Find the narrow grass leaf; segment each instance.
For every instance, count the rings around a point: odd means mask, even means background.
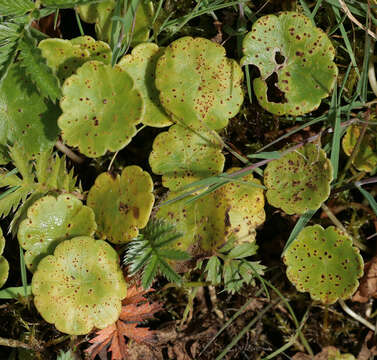
[[[32,289],[31,285],[28,285],[26,288],[26,293],[24,286],[16,287],[11,287],[4,289],[0,290],[0,299],[17,299],[18,296],[30,296],[32,293]]]

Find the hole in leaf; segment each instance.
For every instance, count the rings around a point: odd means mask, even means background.
[[[275,54],[275,62],[278,64],[283,64],[285,62],[285,58],[280,51],[277,51]]]
[[[269,102],[280,103],[285,103],[288,101],[286,100],[284,92],[281,91],[276,85],[278,78],[276,73],[272,73],[266,80],[267,85],[268,89],[267,90],[267,99]]]

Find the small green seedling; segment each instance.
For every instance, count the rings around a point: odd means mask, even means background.
[[[328,197],[330,193],[330,184],[333,178],[333,172],[330,160],[326,158],[326,153],[316,145],[309,143],[297,150],[289,153],[279,159],[271,161],[267,166],[264,172],[264,182],[267,189],[266,197],[269,203],[274,206],[281,209],[288,214],[302,214],[310,210],[317,210]]]
[[[153,182],[148,172],[143,171],[139,166],[129,166],[123,169],[122,174],[115,177],[108,173],[103,173],[98,176],[92,188],[90,189],[87,200],[87,205],[93,209],[98,227],[97,231],[99,235],[113,243],[124,243],[129,241],[138,235],[140,229],[146,226],[148,222],[154,202],[153,187]]]
[[[66,40],[55,38],[46,39],[41,41],[38,46],[42,52],[43,57],[45,57],[48,65],[57,76],[62,84],[70,76],[75,73],[78,68],[88,61],[93,60],[101,61],[105,64],[110,64],[111,60],[111,49],[107,43],[100,41],[96,41],[89,36],[81,36],[74,39]]]
[[[9,144],[17,143],[18,146],[24,147],[27,154],[32,157],[39,152],[51,149],[58,138],[59,130],[57,126],[57,120],[61,112],[58,107],[51,102],[43,99],[36,89],[34,85],[25,74],[19,62],[10,67],[8,72],[0,84],[0,145],[3,145],[3,149]],[[4,154],[2,164],[9,162],[9,157]]]
[[[73,335],[80,335],[89,333],[95,327],[101,329],[115,322],[119,317],[121,310],[121,301],[126,295],[127,288],[116,251],[106,242],[83,236],[64,241],[57,246],[53,255],[49,255],[41,260],[32,279],[32,291],[34,295],[34,302],[37,309],[46,321],[53,324],[59,331]]]
[[[112,20],[113,14],[116,4],[116,0],[108,0],[97,3],[78,6],[77,9],[82,20],[88,23],[94,23],[97,37],[99,39],[110,43],[111,39],[112,25]],[[151,22],[154,13],[152,1],[140,1],[136,11],[135,23],[129,34],[124,34],[123,36],[125,41],[132,36],[131,46],[135,46],[140,43],[144,42],[148,40],[151,26]],[[128,2],[129,5],[132,2]]]
[[[231,225],[231,232],[236,239],[236,243],[251,242],[255,241],[256,229],[257,227],[264,223],[265,219],[264,202],[265,204],[264,198],[263,189],[253,186],[253,184],[261,185],[260,181],[254,178],[252,174],[250,174],[236,180],[239,180],[236,182],[230,182],[221,189],[217,190],[227,198],[230,206],[229,215],[229,221]],[[231,168],[226,172],[229,174],[241,169],[239,168]]]
[[[180,124],[176,124],[169,128],[169,131],[161,133],[155,138],[153,145],[153,149],[149,157],[149,162],[153,172],[162,176],[163,185],[173,191],[178,191],[184,186],[198,180],[221,173],[224,166],[225,158],[221,151],[222,146],[216,136],[203,127],[195,129],[186,128]]]
[[[244,56],[241,60],[242,65],[254,65],[258,67],[261,76],[254,80],[253,87],[257,98],[260,105],[271,113],[279,115],[289,114],[294,116],[301,115],[314,110],[320,105],[321,100],[329,95],[335,85],[338,72],[337,67],[333,61],[335,54],[334,48],[326,34],[320,29],[314,26],[309,18],[299,13],[293,12],[283,12],[278,15],[267,15],[260,18],[253,24],[252,29],[246,36],[243,42],[243,50]],[[268,80],[274,73],[278,79],[274,85],[284,98],[270,100],[268,94]]]
[[[5,244],[5,239],[2,232],[2,230],[0,227],[0,288],[4,285],[8,277],[9,271],[9,264],[7,260],[2,256],[1,256],[4,250]]]
[[[363,260],[357,248],[352,246],[352,241],[348,236],[338,229],[332,226],[324,229],[319,225],[315,225],[304,228],[286,251],[283,259],[287,267],[287,274],[288,278],[296,287],[298,291],[304,292],[308,291],[314,300],[318,300],[325,304],[332,304],[341,299],[347,299],[355,292],[359,284],[358,280],[363,274]]]
[[[82,153],[93,158],[103,155],[108,151],[118,151],[127,145],[136,133],[136,125],[140,123],[144,114],[145,106],[140,92],[134,88],[134,83],[131,77],[119,68],[114,68],[97,61],[89,61],[79,68],[76,74],[68,78],[63,85],[63,97],[60,103],[63,113],[58,120],[58,124],[62,131],[62,136],[69,146],[78,146]]]
[[[235,60],[226,58],[225,49],[220,45],[203,38],[183,37],[171,43],[157,62],[156,73],[156,85],[160,93],[160,101],[165,110],[172,116],[174,121],[181,122],[187,126],[199,126],[204,123],[208,127],[215,130],[219,130],[227,126],[229,119],[233,117],[239,112],[243,99],[243,94],[241,86],[243,75],[241,68]]]
[[[158,60],[163,53],[164,49],[159,47],[155,44],[151,43],[142,43],[135,47],[129,55],[125,55],[120,61],[117,66],[128,73],[133,79],[135,83],[135,87],[139,90],[143,97],[146,108],[142,123],[149,126],[158,127],[164,127],[172,124],[171,120],[161,105],[159,98],[159,93],[155,85],[155,74],[156,64]]]
[[[94,213],[92,209],[82,204],[82,202],[72,195],[64,194],[56,198],[49,195],[41,198],[28,208],[27,214],[27,218],[21,222],[18,232],[18,239],[20,244],[26,251],[25,258],[25,262],[29,270],[33,272],[35,271],[40,260],[46,256],[52,254],[57,245],[63,241],[74,237],[87,235],[92,236],[97,226],[94,220]]]
[[[372,172],[376,170],[377,166],[377,137],[371,132],[367,130],[361,142],[357,153],[355,157],[352,162],[357,169],[361,171]],[[356,125],[351,125],[348,129],[342,141],[342,146],[345,153],[349,156],[351,155],[355,147],[360,136],[361,127]]]

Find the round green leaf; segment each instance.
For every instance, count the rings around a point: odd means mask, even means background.
[[[328,96],[335,84],[338,70],[334,62],[335,50],[328,37],[323,31],[312,24],[311,20],[301,14],[294,12],[283,12],[278,15],[267,15],[260,18],[253,24],[252,29],[245,37],[243,43],[243,50],[244,56],[241,60],[242,65],[252,64],[258,67],[261,77],[254,80],[253,86],[258,101],[262,107],[274,114],[281,115],[288,114],[296,116],[306,113],[318,108],[322,99]],[[277,75],[277,81],[274,85],[282,95],[281,101],[270,100],[267,94],[268,87],[267,82],[273,73]],[[278,54],[285,59],[279,59]]]
[[[98,3],[78,6],[77,8],[81,18],[86,22],[95,24],[95,29],[98,39],[103,40],[110,43],[111,39],[113,11],[116,5],[116,0],[109,0]],[[132,33],[124,34],[124,41],[127,41],[128,37],[132,36],[131,45],[133,47],[140,43],[148,40],[154,12],[153,7],[153,3],[150,1],[140,1],[136,11],[135,23],[132,29]]]
[[[4,285],[8,277],[9,271],[9,264],[7,260],[2,256],[0,256],[0,288]],[[0,227],[0,255],[2,254],[5,246],[5,239],[2,232],[2,230]]]
[[[352,162],[357,169],[361,171],[372,172],[376,169],[377,165],[377,137],[371,132],[367,130],[361,142],[357,153],[355,157]],[[342,141],[342,146],[345,153],[349,156],[351,155],[355,147],[360,136],[361,127],[356,125],[351,125],[348,129]]]
[[[304,292],[308,291],[314,300],[319,300],[325,304],[330,304],[334,303],[339,299],[347,299],[355,292],[359,284],[358,280],[363,274],[363,260],[357,248],[352,246],[352,241],[348,236],[338,229],[332,226],[324,229],[319,225],[315,225],[304,228],[286,251],[283,258],[284,262],[287,266],[287,275],[289,279],[296,287],[298,291]]]
[[[177,191],[183,186],[195,181],[221,173],[223,169],[225,160],[224,156],[221,152],[221,145],[217,137],[203,128],[193,129],[186,128],[179,124],[177,124],[169,128],[169,131],[161,133],[155,138],[152,151],[149,158],[149,162],[153,172],[162,176],[163,185],[173,191]]]
[[[98,226],[97,230],[100,235],[113,243],[124,243],[130,241],[138,235],[139,229],[145,227],[149,219],[154,202],[153,187],[153,182],[149,174],[137,166],[129,166],[123,169],[122,174],[114,177],[108,173],[103,173],[98,176],[88,195],[87,202],[88,206],[93,208]]]
[[[136,133],[136,124],[140,123],[145,109],[143,100],[139,91],[135,89],[132,78],[124,71],[96,61],[89,61],[79,68],[76,74],[68,78],[63,85],[63,96],[60,103],[63,113],[58,120],[58,124],[62,131],[62,136],[69,146],[78,146],[81,152],[90,157],[99,157],[109,150],[115,152],[125,147]]]
[[[41,198],[28,208],[27,214],[27,218],[21,222],[18,232],[18,239],[21,246],[26,250],[25,257],[25,262],[29,270],[33,272],[37,269],[38,263],[47,255],[52,254],[57,245],[63,241],[74,237],[87,235],[89,236],[93,235],[96,228],[96,224],[94,220],[94,213],[92,209],[83,205],[81,201],[72,195],[61,195],[57,198],[50,196],[46,196]]]
[[[120,267],[117,253],[108,243],[83,236],[64,241],[57,246],[53,255],[49,255],[42,259],[32,279],[32,291],[34,295],[34,302],[37,309],[46,321],[55,325],[59,331],[73,335],[80,335],[89,333],[93,327],[101,329],[113,323],[118,319],[121,309],[121,301],[126,295],[126,284]]]
[[[140,91],[144,99],[146,109],[142,122],[143,124],[155,127],[164,127],[172,124],[170,118],[166,113],[160,103],[159,97],[159,93],[155,86],[155,70],[157,61],[163,52],[163,48],[159,48],[156,44],[150,43],[143,43],[135,47],[130,55],[125,55],[120,61],[117,66],[128,73],[133,79],[135,83],[135,87]]]
[[[183,37],[171,43],[157,62],[156,73],[156,86],[160,93],[160,102],[167,112],[173,116],[173,120],[181,122],[188,126],[196,126],[202,123],[212,129],[219,130],[227,126],[228,120],[237,114],[243,101],[243,95],[241,84],[243,76],[242,70],[236,61],[226,58],[225,49],[220,45],[204,38]]]
[[[25,149],[25,152],[33,156],[39,152],[51,149],[54,145],[58,137],[59,129],[57,126],[57,121],[60,111],[58,107],[51,102],[42,97],[28,78],[19,64],[13,64],[0,84],[0,145],[6,146],[8,143],[12,144],[16,142]]]
[[[175,225],[177,231],[184,235],[173,245],[179,250],[186,251],[190,253],[194,259],[202,256],[211,254],[215,248],[224,243],[229,232],[230,226],[228,214],[229,210],[227,200],[222,196],[218,196],[216,192],[213,192],[192,202],[188,203],[192,196],[161,206],[156,213],[156,217]],[[173,200],[185,192],[170,192],[166,201]]]
[[[236,236],[238,242],[251,242],[255,240],[256,228],[265,222],[264,199],[263,188],[252,186],[255,185],[261,185],[260,181],[254,178],[252,174],[250,174],[238,179],[238,182],[230,182],[228,183],[218,190],[227,199],[229,206],[229,220],[231,227],[230,232]],[[241,168],[232,168],[227,171],[227,173],[233,173]]]
[[[111,50],[108,44],[101,41],[96,41],[89,36],[81,36],[71,40],[66,40],[55,38],[46,39],[41,41],[38,46],[41,50],[43,55],[46,59],[48,65],[58,77],[62,84],[70,76],[75,73],[78,68],[86,62],[90,60],[97,60],[109,65],[111,58]]]
[[[330,193],[330,184],[333,178],[333,172],[330,160],[326,158],[326,153],[316,145],[309,143],[297,150],[289,153],[279,159],[271,161],[267,166],[264,172],[264,182],[267,189],[266,198],[271,205],[281,209],[288,214],[302,214],[310,210],[317,210],[328,197]]]

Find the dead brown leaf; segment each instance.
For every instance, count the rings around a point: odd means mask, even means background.
[[[364,275],[360,281],[359,287],[355,294],[352,298],[352,300],[357,302],[364,303],[368,301],[370,297],[377,298],[377,255],[370,260],[370,261],[365,264],[364,269]]]

